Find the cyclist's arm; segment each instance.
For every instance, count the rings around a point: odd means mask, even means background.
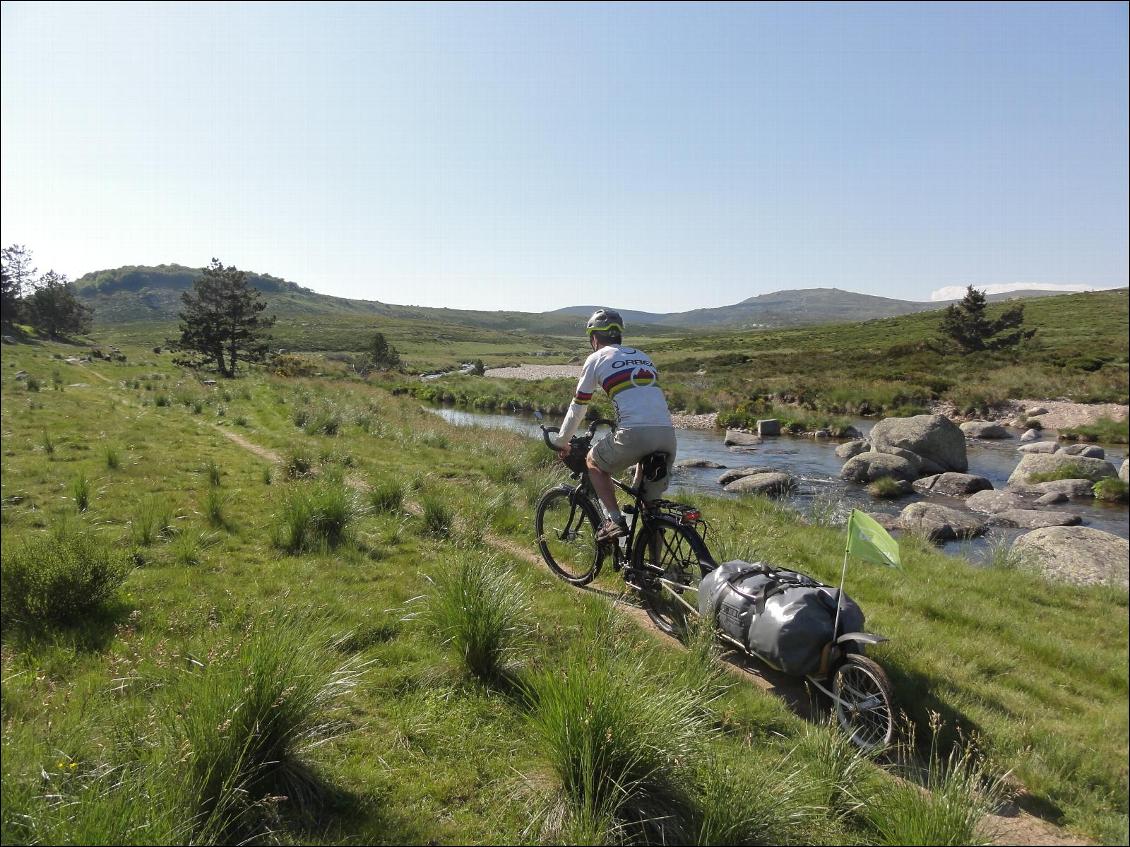
[[[586,359],[576,391],[556,438],[552,439],[558,447],[563,448],[568,445],[569,441],[584,418],[589,403],[597,385],[596,374],[596,359],[595,354]]]

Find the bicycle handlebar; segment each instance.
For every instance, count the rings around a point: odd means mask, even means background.
[[[551,434],[560,432],[559,427],[547,427],[541,424],[540,428],[542,432],[543,440],[548,448],[556,451],[560,448],[554,446],[550,439]],[[594,436],[597,428],[602,425],[606,425],[613,429],[616,429],[616,423],[607,419],[597,419],[592,421],[588,428],[589,438]]]

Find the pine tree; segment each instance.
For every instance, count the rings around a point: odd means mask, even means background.
[[[188,355],[176,358],[177,363],[195,367],[211,365],[224,377],[235,377],[240,361],[262,361],[266,356],[270,339],[267,330],[275,323],[275,318],[261,316],[266,306],[259,291],[247,284],[245,272],[233,266],[226,267],[215,257],[196,282],[193,291],[181,294],[185,309],[179,314],[181,337],[169,343]]]
[[[26,246],[15,244],[2,250],[2,258],[0,274],[0,315],[4,323],[14,323],[23,316],[22,298],[30,294],[37,269],[32,266],[31,252]]]
[[[369,351],[374,368],[382,370],[397,368],[400,364],[400,359],[398,351],[388,343],[384,335],[377,331],[371,340]]]
[[[1024,306],[1019,305],[1007,310],[995,320],[989,319],[986,313],[987,303],[984,293],[975,289],[970,284],[964,297],[958,304],[952,304],[945,310],[939,329],[944,336],[956,343],[962,353],[990,350],[998,350],[1015,346],[1034,335],[1036,329],[1022,329]]]
[[[51,339],[67,335],[87,333],[90,329],[93,311],[78,300],[66,276],[50,270],[40,278],[33,293],[24,300],[24,310],[33,326],[41,332],[45,332]]]

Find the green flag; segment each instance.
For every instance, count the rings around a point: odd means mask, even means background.
[[[853,509],[848,522],[848,532],[847,553],[873,563],[894,567],[901,566],[898,544],[878,522],[863,512]]]

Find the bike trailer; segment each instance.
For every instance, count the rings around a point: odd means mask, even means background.
[[[743,645],[775,668],[793,675],[811,675],[819,670],[822,650],[832,639],[839,590],[801,573],[764,564],[734,560],[720,565],[703,578],[698,591],[699,612],[706,618],[713,618],[717,627],[733,640]],[[859,606],[845,595],[840,615],[839,633],[861,632],[864,626],[864,615]]]

